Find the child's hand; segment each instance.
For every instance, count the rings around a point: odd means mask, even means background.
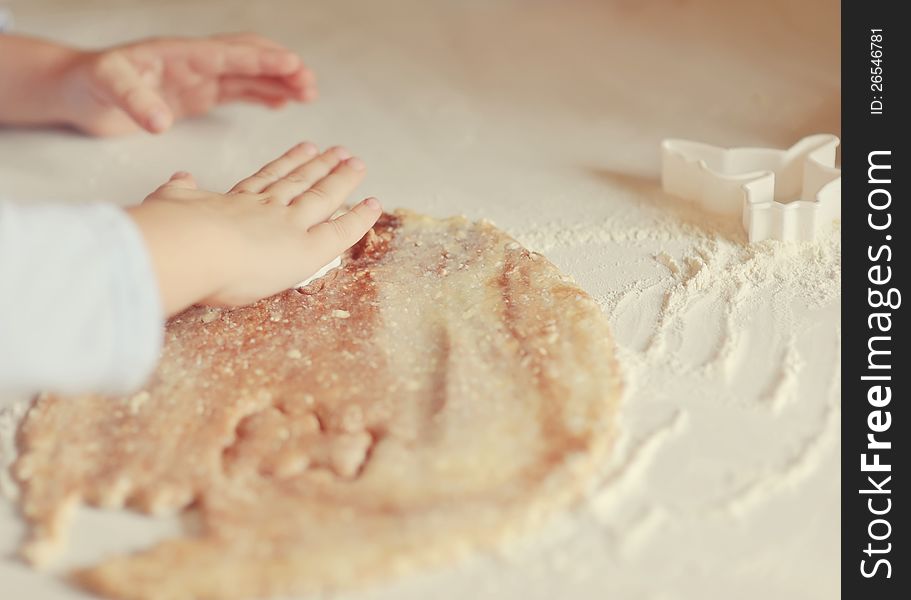
[[[329,220],[364,177],[365,165],[342,148],[334,147],[320,154],[312,144],[304,143],[296,146],[223,194],[199,190],[190,174],[178,173],[129,212],[141,230],[150,252],[159,283],[164,308],[168,316],[199,302],[221,305],[242,305],[284,290],[306,278],[358,241],[375,223],[382,210],[376,199],[369,198],[335,219]]]
[[[269,40],[253,34],[235,34],[200,39],[178,38],[151,39],[95,52],[78,52],[60,74],[60,91],[65,121],[88,134],[107,136],[128,133],[141,128],[154,133],[164,132],[178,118],[204,114],[217,104],[236,101],[252,102],[276,108],[290,101],[309,101],[316,97],[315,77],[296,54]]]

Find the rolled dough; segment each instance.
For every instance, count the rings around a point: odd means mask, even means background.
[[[307,286],[235,310],[194,307],[169,321],[161,364],[144,390],[128,398],[39,396],[20,427],[20,457],[13,470],[22,487],[22,510],[32,529],[22,551],[33,564],[45,564],[59,548],[67,522],[67,509],[79,503],[161,512],[183,510],[197,512],[198,528],[139,553],[116,557],[73,574],[74,580],[89,590],[123,599],[224,599],[322,591],[354,586],[453,558],[469,550],[494,544],[575,498],[609,449],[619,383],[608,327],[597,305],[541,255],[528,251],[492,225],[453,218],[438,220],[403,211],[387,215],[345,256],[341,268]]]

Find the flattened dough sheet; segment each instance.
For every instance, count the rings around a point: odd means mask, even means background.
[[[37,565],[51,560],[63,541],[69,507],[82,503],[157,513],[193,509],[199,514],[199,528],[136,554],[114,557],[72,575],[80,585],[111,597],[129,599],[227,599],[330,590],[358,585],[452,558],[524,528],[575,497],[609,449],[619,384],[608,327],[597,305],[541,255],[528,251],[492,225],[455,218],[439,220],[402,211],[386,215],[344,258],[341,268],[307,286],[237,309],[193,308],[170,320],[161,364],[145,389],[127,398],[40,396],[22,425],[16,475],[23,487],[22,508],[32,530],[22,552]]]

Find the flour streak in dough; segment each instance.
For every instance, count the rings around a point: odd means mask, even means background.
[[[237,310],[193,308],[169,321],[162,361],[146,388],[132,397],[38,398],[23,423],[15,473],[22,487],[22,509],[32,528],[23,552],[34,563],[45,563],[57,551],[67,524],[67,508],[79,503],[131,507],[151,513],[196,508],[201,523],[198,530],[135,554],[116,557],[73,574],[80,585],[111,597],[130,599],[225,599],[328,590],[358,585],[454,557],[473,548],[491,545],[577,497],[608,450],[619,385],[607,324],[592,298],[570,283],[541,255],[529,252],[493,226],[457,218],[437,220],[406,212],[387,215],[346,256],[339,270],[299,291],[289,291]]]

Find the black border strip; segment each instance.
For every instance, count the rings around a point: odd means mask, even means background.
[[[908,581],[906,510],[907,498],[898,492],[897,487],[910,487],[899,457],[908,454],[908,367],[903,346],[908,343],[902,296],[911,266],[898,258],[911,231],[905,204],[909,201],[908,190],[909,119],[907,114],[911,109],[905,80],[909,61],[909,23],[898,16],[904,2],[843,1],[842,6],[842,345],[842,598],[884,600],[899,597],[899,589],[911,589]]]

